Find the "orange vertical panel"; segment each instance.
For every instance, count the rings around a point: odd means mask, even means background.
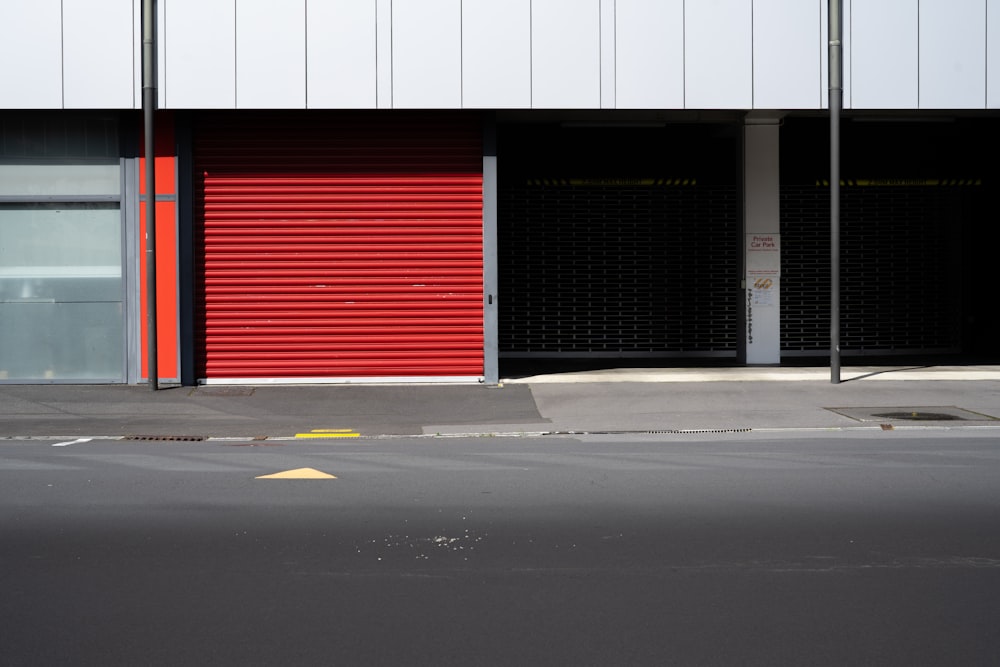
[[[178,306],[176,202],[161,202],[156,207],[157,321],[158,375],[162,379],[176,379],[180,377],[178,353]],[[142,358],[141,377],[148,378],[147,353],[148,349],[147,330],[147,276],[145,256],[146,221],[145,202],[142,203],[140,215],[140,252],[142,258],[140,262],[140,286]]]
[[[177,207],[176,201],[157,201],[156,206],[156,258],[158,375],[160,379],[179,379],[180,373],[178,352],[179,344],[179,317]],[[157,196],[176,196],[176,162],[173,118],[171,114],[157,114],[157,133],[155,145],[155,187]],[[140,230],[137,249],[140,258],[141,378],[148,378],[146,227],[146,201],[140,202]],[[141,195],[146,193],[144,137],[140,137],[139,181]]]

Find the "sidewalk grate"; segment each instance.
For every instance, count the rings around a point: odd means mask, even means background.
[[[925,412],[914,411],[912,412],[900,412],[874,413],[875,417],[893,420],[930,421],[942,421],[965,420],[965,418],[957,415],[945,413]]]

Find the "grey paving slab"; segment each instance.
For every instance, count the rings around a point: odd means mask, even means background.
[[[926,422],[922,425],[976,425],[1000,427],[992,417],[1000,417],[1000,367],[874,368],[846,368],[844,383],[831,384],[828,369],[774,368],[681,369],[622,369],[618,372],[565,373],[505,382],[499,387],[468,385],[339,385],[170,387],[154,392],[143,386],[2,385],[0,389],[0,437],[29,436],[89,437],[104,436],[287,438],[321,429],[348,429],[365,436],[479,434],[575,431],[622,431],[725,430],[781,428],[873,428],[878,420],[857,417],[907,409],[929,411],[947,406],[964,414],[984,415],[983,421]],[[907,427],[905,420],[887,420]]]
[[[59,414],[60,410],[52,406],[38,401],[20,397],[16,395],[11,391],[3,392],[1,387],[0,390],[4,397],[0,401],[0,416],[11,415],[36,415]]]

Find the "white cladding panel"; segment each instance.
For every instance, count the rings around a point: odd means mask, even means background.
[[[821,53],[826,42],[821,31],[821,15],[826,6],[823,0],[753,0],[753,106],[759,109],[816,109],[822,104],[822,95],[814,84],[821,75]]]
[[[921,0],[919,23],[919,103],[921,108],[984,108],[986,103],[986,0]]]
[[[753,92],[752,7],[751,0],[698,0],[685,3],[685,96],[687,108],[722,109],[749,109],[753,107]]]
[[[464,108],[529,108],[531,104],[531,0],[462,0],[462,100]]]
[[[134,71],[133,0],[63,0],[64,104],[65,108],[132,108],[134,104]]]
[[[537,108],[600,108],[601,33],[599,0],[533,0],[531,4],[532,16],[532,107]]]
[[[237,107],[255,109],[266,108],[305,109],[306,89],[305,0],[284,0],[279,3],[272,0],[239,0],[236,7],[236,77]]]
[[[392,108],[392,0],[376,0],[376,102],[377,108]]]
[[[134,6],[135,21],[133,31],[137,43],[134,57],[136,65],[135,88],[136,109],[142,109],[144,105],[143,79],[145,74],[143,60],[143,26],[142,5],[145,0],[134,0]],[[156,43],[157,73],[156,71],[157,103],[158,108],[167,108],[166,97],[166,80],[165,71],[167,59],[166,54],[166,28],[159,28]],[[164,2],[156,2],[157,9],[156,20],[158,26],[166,26],[166,11]]]
[[[461,0],[392,0],[392,95],[394,108],[460,108],[462,104],[462,67]]]
[[[827,0],[287,0],[159,0],[159,89],[161,106],[168,108],[507,108],[815,109],[827,106]],[[1000,0],[844,0],[844,107],[860,109],[1000,108]],[[140,0],[0,0],[0,62],[17,64],[0,67],[0,108],[137,108],[141,106],[141,57]]]
[[[684,0],[616,0],[617,13],[615,22],[616,40],[616,108],[684,109]]]
[[[61,0],[4,0],[0,5],[0,108],[24,109],[39,108],[60,108],[63,103],[62,78]]]
[[[851,32],[852,50],[851,72],[852,80],[852,107],[856,109],[915,109],[918,105],[918,3],[911,0],[881,0],[877,2],[857,2],[852,4],[852,28]]]
[[[993,109],[1000,108],[1000,4],[995,1],[987,3],[987,107]]]
[[[236,108],[236,15],[235,0],[170,0],[164,7],[164,25],[160,31],[164,56],[160,66],[160,81],[162,99],[169,108]]]
[[[376,108],[376,7],[374,2],[358,2],[350,0],[307,0],[307,39],[308,107],[313,108]]]
[[[600,104],[602,109],[616,109],[616,44],[616,0],[600,0]]]

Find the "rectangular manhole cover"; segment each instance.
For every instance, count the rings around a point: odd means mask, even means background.
[[[997,417],[975,412],[954,406],[906,406],[904,407],[848,407],[826,408],[831,411],[846,417],[862,422],[889,423],[915,423],[969,421],[981,422],[988,421],[998,421]]]

